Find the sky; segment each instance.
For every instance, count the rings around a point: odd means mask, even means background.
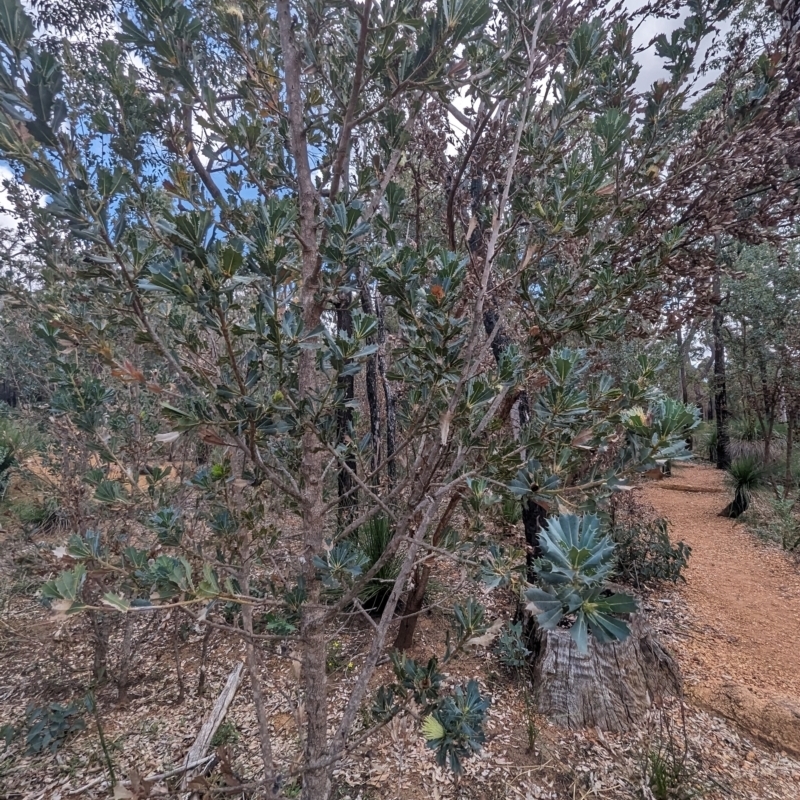
[[[0,164],[0,228],[13,229],[16,225],[14,218],[9,214],[7,210],[10,206],[7,195],[7,191],[1,182],[4,180],[11,180],[13,177],[11,170],[4,165]]]
[[[637,89],[642,92],[646,90],[656,81],[668,77],[667,72],[663,69],[661,59],[656,57],[654,50],[651,46],[638,55],[641,70],[637,83]],[[646,47],[653,38],[661,33],[669,34],[680,24],[680,20],[656,19],[650,19],[642,23],[634,38],[634,47]],[[14,229],[16,220],[7,212],[10,207],[6,189],[0,184],[0,229]],[[8,167],[0,162],[0,182],[5,179],[12,179],[12,173]],[[464,132],[463,128],[456,120],[451,117],[454,129],[459,132]],[[713,79],[717,75],[711,74],[703,79],[703,85]],[[722,36],[727,32],[727,25],[720,32]],[[456,101],[456,105],[463,107],[463,103]],[[711,43],[710,36],[707,45]]]

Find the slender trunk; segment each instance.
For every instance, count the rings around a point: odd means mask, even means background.
[[[682,402],[686,405],[689,403],[686,367],[686,362],[687,354],[690,344],[689,338],[684,342],[681,328],[679,327],[676,335],[679,360],[679,377]],[[686,439],[686,447],[690,452],[693,448],[693,439],[691,433]]]
[[[526,554],[527,572],[528,578],[532,579],[535,573],[533,566],[534,562],[542,553],[539,541],[539,535],[547,516],[547,510],[525,497],[522,501],[522,517],[527,548]],[[494,335],[491,345],[492,352],[496,362],[499,362],[504,352],[513,342],[502,325],[492,293],[493,282],[490,275],[488,287],[489,292],[483,316],[483,327],[488,338]],[[512,410],[512,415],[516,412],[519,430],[514,432],[516,437],[520,434],[521,428],[530,421],[530,405],[527,393],[524,389],[520,394]],[[483,186],[482,175],[474,176],[471,183],[472,209],[474,218],[479,220],[481,207],[483,200]],[[483,232],[479,223],[473,231],[468,244],[471,252],[486,260],[488,255]]]
[[[179,642],[180,632],[177,613],[174,617],[173,644],[173,651],[176,669],[176,679],[178,684],[179,692],[178,696],[176,700],[176,704],[181,704],[185,697],[185,688],[183,678],[183,674],[181,662]]]
[[[301,676],[307,713],[304,759],[306,764],[324,763],[327,752],[328,707],[327,700],[325,609],[321,601],[322,585],[313,561],[324,554],[325,519],[323,489],[324,453],[313,422],[317,377],[314,349],[301,350],[298,367],[298,397],[303,413],[303,430],[300,459],[302,538],[302,574],[306,584],[307,598],[301,613],[300,636],[302,641]],[[294,36],[290,0],[278,0],[276,11],[283,59],[285,92],[288,111],[289,144],[297,176],[298,198],[298,237],[302,254],[299,299],[305,330],[311,332],[319,326],[322,316],[319,247],[317,233],[317,195],[311,175],[301,82],[301,63],[298,45]],[[327,800],[331,792],[330,766],[308,769],[304,776],[301,800]]]
[[[201,660],[199,670],[197,692],[198,696],[203,696],[205,692],[207,658],[209,641],[214,630],[210,625],[206,625],[206,630],[203,637],[201,651]]]
[[[412,169],[414,180],[415,212],[415,241],[417,251],[421,250],[422,246],[421,215],[422,202],[421,197],[421,177],[418,169]]]
[[[419,618],[432,569],[433,558],[431,554],[416,567],[414,578],[414,588],[405,600],[404,612],[393,647],[398,650],[403,651],[411,647]],[[432,537],[432,543],[435,548],[439,545],[452,516],[463,496],[463,492],[458,492],[451,499],[440,519]]]
[[[547,518],[547,510],[528,498],[522,500],[522,517],[527,548],[526,560],[528,577],[532,578],[534,574],[534,561],[541,556],[542,552],[539,540],[539,534]],[[484,328],[487,336],[495,335],[491,347],[496,361],[500,360],[504,351],[510,346],[511,340],[503,328],[495,307],[491,306],[484,313],[483,318]],[[519,396],[511,413],[516,412],[520,429],[530,421],[530,406],[527,391],[522,391]],[[499,330],[494,330],[499,326]]]
[[[338,494],[339,498],[338,521],[340,529],[345,527],[352,521],[358,501],[358,492],[353,475],[357,469],[357,461],[351,448],[338,470]],[[336,411],[337,443],[339,447],[348,447],[351,439],[353,424],[354,374],[340,375],[337,386],[340,404]],[[336,304],[337,329],[340,335],[353,336],[353,320],[349,293],[342,295]]]
[[[679,361],[679,377],[682,402],[688,405],[688,392],[686,370],[686,356],[682,334],[680,327],[676,333]]]
[[[403,611],[404,616],[400,624],[393,648],[399,651],[405,651],[411,647],[418,620],[424,603],[424,599],[432,569],[431,563],[427,560],[416,568],[414,578],[414,587],[406,599]]]
[[[721,296],[719,267],[718,266],[713,279],[713,306],[712,329],[714,352],[714,408],[717,430],[717,468],[725,470],[730,466],[729,439],[727,401],[725,366],[725,352],[722,331],[724,319]]]
[[[92,627],[93,639],[93,683],[97,686],[105,684],[108,678],[107,667],[109,633],[109,621],[103,612],[91,611],[89,613]]]
[[[397,466],[395,457],[396,437],[396,401],[395,396],[387,376],[386,357],[386,335],[384,313],[379,292],[375,299],[375,306],[378,323],[378,330],[379,346],[377,364],[384,391],[386,414],[386,457],[388,481],[390,489],[395,485],[397,473]]]
[[[118,694],[117,700],[118,704],[123,705],[127,704],[128,700],[128,688],[130,681],[130,669],[132,650],[133,616],[129,614],[125,618],[125,624],[122,644],[115,681]]]
[[[790,408],[787,417],[787,428],[786,451],[785,471],[783,500],[787,499],[792,488],[793,480],[792,468],[793,446],[794,418],[794,409]]]
[[[268,797],[276,797],[275,790],[275,777],[268,718],[260,675],[260,667],[258,655],[252,638],[253,632],[252,605],[242,605],[242,616],[243,630],[246,635],[245,644],[245,653],[246,661],[259,733],[259,741],[264,772],[264,781]]]
[[[771,455],[771,442],[775,419],[774,406],[769,390],[767,370],[763,349],[758,347],[758,363],[761,388],[762,400],[764,411],[763,416],[759,414],[759,423],[762,430],[762,434],[764,441],[763,461],[765,465],[769,463]]]
[[[374,483],[379,484],[380,480],[379,471],[381,460],[381,418],[378,388],[377,356],[373,355],[367,358],[365,376],[366,392],[370,416],[370,424],[372,455],[370,465]],[[360,280],[360,290],[361,306],[364,313],[374,317],[375,311],[368,285],[365,281]],[[374,337],[370,337],[367,344],[376,344]]]

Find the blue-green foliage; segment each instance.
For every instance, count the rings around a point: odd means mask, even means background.
[[[478,752],[485,741],[483,727],[486,711],[490,704],[490,700],[481,696],[478,684],[475,680],[470,680],[465,687],[456,687],[452,695],[444,698],[423,724],[423,733],[426,739],[428,748],[435,750],[437,763],[441,766],[448,765],[455,774],[461,774],[463,770],[462,759]]]
[[[503,628],[495,644],[495,651],[499,659],[504,666],[512,670],[522,670],[528,665],[531,654],[526,645],[523,636],[522,622],[507,623]]]
[[[623,640],[631,633],[626,623],[615,615],[633,613],[637,610],[637,602],[625,594],[607,594],[604,585],[614,567],[613,555],[615,546],[609,536],[601,535],[599,519],[595,515],[577,516],[570,513],[548,520],[548,525],[540,534],[540,544],[544,553],[535,566],[539,585],[526,590],[525,596],[528,601],[528,609],[536,613],[538,623],[546,630],[553,630],[567,617],[575,616],[570,628],[572,636],[581,652],[587,652],[589,630],[599,642]]]
[[[52,703],[45,706],[37,707],[30,706],[26,712],[26,720],[28,727],[26,738],[27,749],[30,754],[36,754],[48,749],[52,754],[57,750],[69,734],[83,730],[85,726],[82,716],[84,710],[74,703],[65,706],[58,703]]]

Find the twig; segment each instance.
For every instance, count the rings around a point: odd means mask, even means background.
[[[193,761],[178,768],[160,773],[153,773],[143,778],[143,781],[149,783],[156,783],[181,774],[185,772],[207,764],[216,757],[213,753],[197,761]],[[69,792],[68,796],[77,796],[105,782],[107,785],[108,781],[103,773],[101,775],[76,789]],[[124,786],[131,786],[131,780],[123,780],[118,783]]]

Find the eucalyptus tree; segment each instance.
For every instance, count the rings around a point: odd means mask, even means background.
[[[633,27],[659,7],[634,12],[593,3],[463,0],[322,3],[135,0],[127,13],[111,11],[117,35],[45,46],[18,0],[0,0],[0,151],[25,189],[13,194],[38,284],[30,290],[11,269],[3,290],[41,318],[37,334],[49,348],[55,409],[96,451],[102,468],[87,475],[97,507],[129,509],[157,538],[158,557],[150,559],[139,538],[76,530],[66,550],[76,565],[42,589],[55,610],[150,614],[178,606],[201,623],[222,625],[220,605],[237,604],[258,721],[266,791],[275,796],[287,774],[303,775],[303,798],[327,798],[334,765],[415,700],[436,723],[426,726],[438,758],[454,768],[479,746],[486,703],[475,684],[446,698],[438,669],[484,628],[482,608],[471,600],[456,610],[456,636],[439,663],[394,657],[396,683],[381,688],[363,715],[398,609],[416,620],[413,599],[440,558],[464,559],[464,550],[447,523],[465,492],[503,493],[524,503],[528,552],[536,553],[538,528],[547,512],[573,507],[595,510],[628,473],[680,453],[694,415],[651,392],[652,364],[619,388],[593,368],[584,346],[621,335],[632,317],[655,320],[674,281],[691,278],[697,298],[708,296],[716,235],[767,240],[796,207],[785,153],[798,145],[794,41],[780,32],[748,74],[746,93],[729,91],[734,78],[724,72],[718,110],[687,135],[684,108],[701,45],[728,12],[728,2],[690,3],[682,26],[654,42],[668,77],[640,94]],[[284,639],[299,663],[304,708],[303,757],[293,765],[274,752],[262,687],[262,643]],[[190,434],[217,448],[214,460],[186,482],[196,513],[162,502],[170,493],[139,488],[141,454]],[[370,635],[343,708],[331,708],[325,646],[342,619],[363,620]],[[117,395],[135,388],[159,428],[138,427],[142,448],[120,447]],[[493,546],[484,554],[483,577],[495,586],[521,583],[518,555]],[[353,383],[383,360],[386,400],[361,413]],[[358,546],[359,530],[381,518],[393,533],[383,553],[370,563]],[[367,613],[362,594],[390,563],[396,565],[377,620]],[[264,517],[275,496],[297,523],[284,529]],[[94,569],[107,580],[102,600],[87,591],[86,573]],[[398,321],[394,342],[380,332],[382,308]],[[396,430],[374,419],[396,405]],[[266,612],[267,633],[255,630],[254,612]],[[388,428],[396,438],[379,448],[378,433]],[[464,135],[444,130],[456,119]]]

